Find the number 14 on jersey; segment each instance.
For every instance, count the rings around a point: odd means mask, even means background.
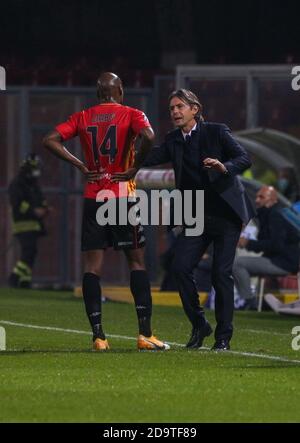
[[[92,149],[95,162],[96,165],[99,165],[99,153],[104,156],[109,156],[109,163],[113,163],[117,154],[118,149],[117,148],[117,129],[116,125],[111,125],[107,130],[103,140],[98,147],[97,141],[98,137],[98,126],[90,126],[86,128],[87,132],[91,133],[92,141]]]

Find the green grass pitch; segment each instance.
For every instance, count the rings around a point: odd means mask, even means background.
[[[135,311],[132,305],[108,302],[103,305],[103,321],[112,351],[104,353],[91,352],[91,338],[82,300],[73,298],[72,293],[0,289],[0,326],[5,327],[7,338],[7,350],[0,352],[0,422],[91,422],[108,423],[145,422],[195,423],[210,422],[300,422],[300,352],[291,349],[292,328],[300,324],[300,318],[280,317],[272,312],[235,312],[235,335],[232,341],[232,352],[216,353],[208,350],[213,343],[213,336],[205,341],[205,349],[189,352],[182,346],[187,340],[190,333],[190,327],[181,308],[155,306],[153,310],[153,329],[157,336],[173,344],[171,350],[166,352],[137,352],[136,347],[136,326]],[[214,312],[207,311],[208,319],[215,325]],[[42,327],[34,328],[29,325]]]

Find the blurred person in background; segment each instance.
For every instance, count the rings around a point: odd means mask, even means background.
[[[12,230],[19,243],[21,252],[20,258],[16,263],[9,278],[9,286],[19,288],[30,288],[32,281],[32,271],[38,251],[38,240],[41,236],[46,235],[44,220],[49,213],[49,208],[41,190],[38,180],[41,174],[41,163],[39,157],[34,153],[30,153],[24,160],[17,175],[10,184],[8,189],[10,202],[12,210],[13,223]]]
[[[278,178],[276,183],[276,187],[280,193],[292,203],[300,200],[300,194],[299,187],[295,173],[294,168],[285,167],[280,169],[278,173]]]
[[[272,167],[259,157],[253,154],[251,154],[251,158],[253,163],[253,167],[251,168],[252,176],[250,177],[245,176],[245,178],[252,178],[258,181],[262,184],[270,186],[274,186],[276,185],[277,177],[277,173]]]
[[[247,256],[236,257],[233,267],[233,275],[235,284],[241,298],[245,300],[245,309],[253,310],[257,308],[256,298],[251,289],[251,276],[284,276],[293,273],[297,273],[299,268],[299,241],[298,234],[294,227],[283,217],[278,202],[278,192],[271,186],[262,186],[256,194],[257,217],[259,224],[258,234],[256,240],[247,238],[241,236],[237,247],[258,253],[262,252],[262,256],[251,257]]]

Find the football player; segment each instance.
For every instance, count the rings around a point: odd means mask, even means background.
[[[99,104],[70,116],[67,121],[60,124],[44,138],[44,146],[55,155],[71,164],[80,170],[87,180],[84,193],[84,203],[82,227],[82,247],[84,266],[84,272],[82,284],[84,302],[93,333],[93,348],[100,351],[110,349],[102,327],[101,312],[101,288],[100,281],[105,248],[112,246],[116,249],[122,249],[125,253],[130,271],[130,288],[134,299],[139,327],[137,345],[139,350],[164,350],[170,347],[152,335],[151,325],[152,303],[149,279],[145,270],[144,255],[145,238],[143,228],[139,223],[123,225],[111,224],[103,226],[96,221],[96,212],[102,204],[96,201],[100,191],[110,191],[117,200],[125,198],[127,211],[131,208],[127,197],[134,194],[135,186],[134,176],[151,148],[154,137],[154,133],[146,116],[142,111],[123,105],[124,92],[121,80],[117,75],[108,72],[102,74],[97,81],[97,93]],[[79,136],[85,160],[84,163],[74,156],[64,147],[63,142],[71,139]],[[138,135],[142,139],[139,153],[135,154],[134,143]],[[122,172],[122,184],[113,178]],[[124,182],[124,173],[128,173],[128,180]]]

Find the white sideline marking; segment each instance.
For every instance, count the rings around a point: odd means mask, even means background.
[[[272,335],[281,336],[286,336],[290,335],[288,333],[284,333],[272,331],[264,330],[248,329],[242,329],[242,331],[254,333],[260,333]]]
[[[5,351],[6,349],[6,332],[4,327],[0,327],[0,351]]]
[[[79,330],[54,327],[33,325],[7,321],[0,320],[0,323],[6,325],[36,329],[53,331],[74,333],[84,335],[91,335],[91,332]],[[285,358],[280,356],[276,356],[265,354],[247,352],[228,350],[230,351],[226,351],[226,354],[230,353],[231,354],[239,355],[243,356],[259,358],[272,360],[284,362],[300,364],[300,360],[296,360]],[[132,337],[120,335],[111,334],[107,334],[106,333],[107,337],[123,339],[128,340],[136,340],[136,337]],[[183,344],[167,341],[168,344],[180,347],[185,347],[185,345]],[[209,350],[211,349],[207,347],[203,347],[200,349]],[[255,330],[248,330],[253,331],[258,332]]]

